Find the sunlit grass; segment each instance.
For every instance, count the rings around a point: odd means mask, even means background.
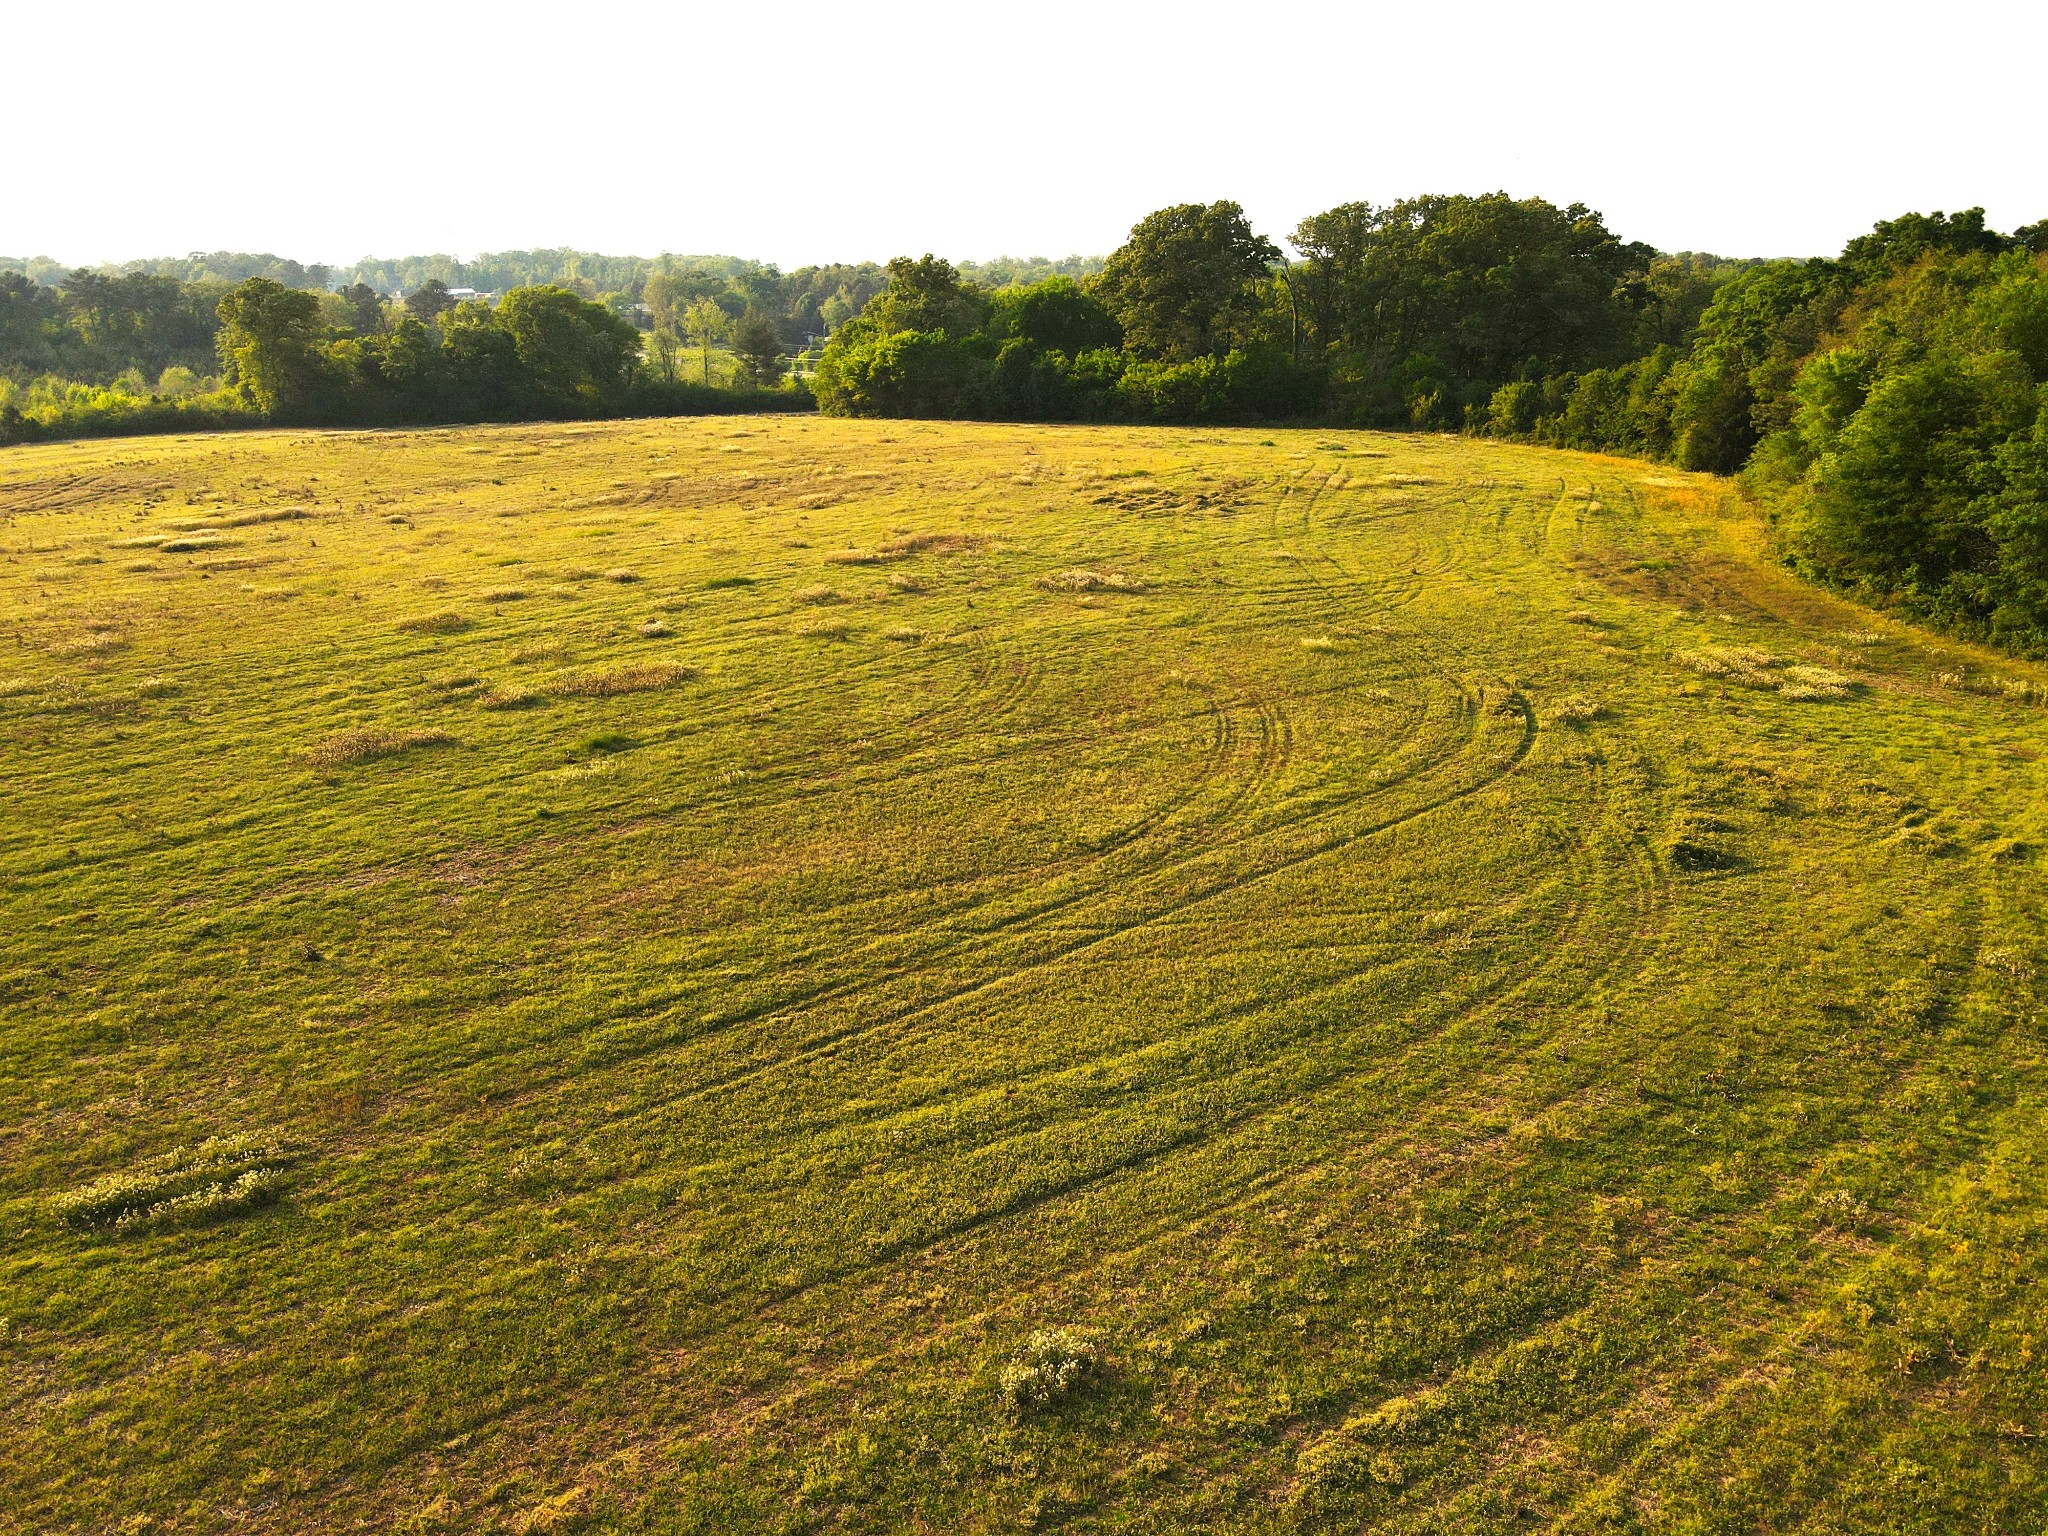
[[[171,438],[0,451],[0,747],[9,768],[0,835],[1,1531],[2027,1531],[2043,1523],[2048,1192],[2041,1136],[2048,689],[2039,668],[1926,637],[1797,583],[1728,485],[1642,465],[1461,439],[1321,432],[1053,428],[804,419]]]

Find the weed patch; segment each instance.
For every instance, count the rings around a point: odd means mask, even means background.
[[[2025,680],[1996,677],[1964,671],[1945,671],[1938,674],[1937,680],[1943,687],[1956,691],[2037,707],[2048,703],[2048,687]]]
[[[1020,1351],[1003,1367],[999,1379],[999,1396],[1015,1413],[1050,1407],[1078,1388],[1095,1372],[1099,1360],[1091,1342],[1067,1329],[1034,1331]]]
[[[288,1158],[274,1144],[247,1136],[214,1137],[191,1148],[182,1147],[151,1160],[132,1172],[110,1175],[52,1200],[52,1213],[67,1225],[124,1232],[217,1220],[250,1212],[274,1201],[285,1186]]]

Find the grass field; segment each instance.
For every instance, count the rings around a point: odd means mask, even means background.
[[[2038,672],[1927,638],[1803,586],[1767,562],[1759,528],[1723,485],[1640,464],[1437,437],[893,424],[798,419],[191,438],[0,453],[0,1363],[0,1531],[2025,1531],[2048,1519],[2048,1212],[2042,864],[2048,722]]]

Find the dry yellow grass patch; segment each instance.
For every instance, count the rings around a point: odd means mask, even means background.
[[[323,741],[305,751],[306,760],[315,767],[335,768],[400,754],[417,749],[456,745],[456,738],[444,731],[428,729],[400,730],[371,727],[342,732]]]
[[[1140,579],[1117,572],[1107,572],[1089,569],[1075,568],[1039,577],[1035,583],[1039,588],[1050,591],[1081,593],[1105,592],[1130,594],[1144,591],[1147,585]]]
[[[546,696],[537,691],[517,686],[493,689],[478,696],[478,702],[482,708],[499,711],[510,711],[538,707],[546,702]]]
[[[416,634],[451,634],[460,633],[472,627],[472,619],[452,609],[409,617],[398,621],[395,627],[402,632]]]
[[[691,680],[697,675],[695,668],[679,665],[648,663],[574,675],[553,680],[552,691],[561,694],[588,697],[603,697],[657,690]]]

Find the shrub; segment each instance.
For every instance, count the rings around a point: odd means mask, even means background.
[[[998,1389],[1005,1404],[1020,1412],[1049,1405],[1064,1397],[1096,1370],[1097,1356],[1091,1343],[1067,1329],[1034,1331],[1024,1347],[1002,1370]]]

